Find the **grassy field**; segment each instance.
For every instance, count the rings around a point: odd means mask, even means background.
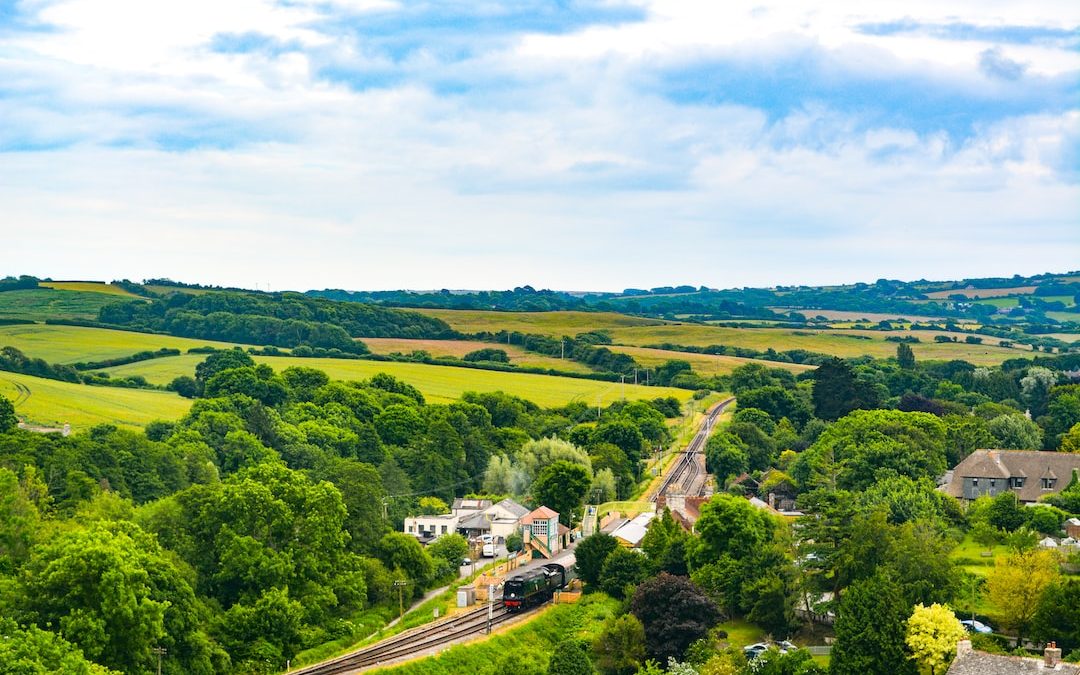
[[[36,320],[42,321],[46,319],[96,319],[101,306],[116,302],[122,299],[110,293],[39,288],[23,290],[0,292],[0,318],[10,318]]]
[[[1036,288],[1035,286],[1025,286],[1021,287],[998,288],[976,289],[966,289],[946,290],[930,292],[925,294],[928,298],[935,299],[946,299],[952,295],[962,295],[968,298],[992,298],[1003,297],[1013,295],[1026,295],[1033,294]]]
[[[446,403],[458,399],[466,391],[488,392],[501,391],[530,400],[543,407],[555,407],[579,400],[595,405],[598,399],[605,404],[618,400],[624,391],[628,399],[651,398],[672,395],[683,401],[689,399],[691,392],[676,388],[638,386],[582,379],[421,364],[321,358],[258,357],[255,361],[270,364],[277,372],[291,366],[303,366],[324,370],[332,379],[351,380],[367,379],[379,372],[391,374],[417,387],[429,401]],[[113,376],[143,375],[151,383],[164,384],[179,375],[192,375],[196,364],[206,357],[197,354],[151,360],[108,369]]]
[[[140,297],[118,286],[98,281],[54,281],[50,282],[40,282],[38,286],[52,289],[85,292],[91,292],[125,297],[130,298],[136,298]]]
[[[176,419],[184,415],[191,405],[191,401],[169,392],[91,386],[62,382],[0,371],[0,393],[15,403],[16,413],[28,423],[39,426],[58,427],[69,424],[77,431],[101,423],[110,423],[124,427],[140,427],[155,419]]]
[[[782,368],[797,373],[813,369],[813,366],[783,363],[729,356],[700,354],[689,353],[640,347],[611,346],[612,351],[629,354],[638,362],[649,367],[654,367],[672,359],[684,360],[690,363],[693,370],[703,376],[728,374],[738,367],[752,363],[756,363],[770,367]]]
[[[363,338],[362,340],[375,354],[390,354],[395,352],[406,354],[416,350],[428,351],[434,357],[450,356],[460,358],[469,353],[480,349],[495,348],[504,350],[510,359],[511,364],[519,366],[555,369],[567,372],[592,372],[587,366],[571,360],[555,358],[529,352],[519,346],[466,340],[432,340],[393,338]]]
[[[612,330],[613,339],[618,343],[639,346],[666,342],[694,346],[720,344],[765,350],[771,347],[778,351],[802,349],[845,357],[864,355],[887,357],[895,355],[896,343],[886,341],[885,337],[905,334],[899,331],[889,332],[847,330],[843,331],[825,331],[782,329],[730,328],[686,324],[620,328]],[[988,344],[969,345],[962,342],[964,336],[960,335],[961,343],[932,343],[934,331],[918,331],[911,333],[921,337],[925,342],[912,346],[918,358],[929,360],[965,359],[977,365],[996,365],[1007,359],[1027,356],[1030,352]],[[985,338],[989,342],[997,338]]]
[[[777,307],[769,308],[779,312],[795,312],[800,313],[809,318],[822,316],[829,320],[844,321],[855,321],[866,320],[870,322],[889,321],[897,319],[909,322],[939,321],[943,319],[936,317],[891,313],[881,313],[820,309],[808,309]]]
[[[396,666],[388,666],[371,672],[401,675],[447,675],[465,673],[473,675],[501,675],[529,668],[528,672],[546,671],[548,661],[557,644],[568,637],[589,641],[598,634],[606,619],[617,611],[618,603],[605,595],[597,593],[585,596],[577,603],[545,607],[506,628],[496,630],[492,635],[442,650],[438,654]]]
[[[556,312],[506,312],[471,310],[419,309],[414,311],[442,319],[456,330],[468,333],[508,330],[517,332],[550,335],[555,337],[568,336],[593,330],[607,330],[626,327],[664,325],[665,321],[635,317],[617,313],[564,311]]]
[[[35,324],[0,326],[0,346],[13,346],[32,357],[41,358],[52,363],[72,363],[82,361],[95,361],[126,356],[141,351],[174,348],[184,351],[192,347],[209,346],[228,349],[232,344],[211,341],[97,328]]]

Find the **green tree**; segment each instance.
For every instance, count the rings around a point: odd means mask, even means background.
[[[1026,508],[1022,506],[1014,492],[1003,492],[993,497],[986,513],[987,521],[992,527],[1008,532],[1015,531],[1028,521],[1028,513]]]
[[[611,616],[606,620],[602,629],[592,643],[592,650],[600,670],[607,675],[629,675],[637,671],[645,659],[645,647],[646,635],[642,624],[632,613],[619,616]]]
[[[987,423],[987,429],[996,441],[997,447],[1005,449],[1024,450],[1037,450],[1042,448],[1042,429],[1035,423],[1022,415],[1015,414],[996,417]]]
[[[708,470],[716,477],[719,484],[724,485],[730,477],[739,475],[749,468],[749,456],[740,439],[726,432],[720,432],[712,435],[707,441],[705,454]]]
[[[855,371],[844,361],[836,357],[822,364],[815,370],[812,396],[815,416],[824,420],[832,421],[840,418],[852,411],[861,409],[866,410],[878,407],[878,401],[872,389],[856,379]]]
[[[544,468],[537,477],[532,488],[533,495],[537,502],[558,512],[560,522],[568,527],[573,525],[575,515],[582,505],[591,484],[591,479],[588,471],[584,466],[561,460]]]
[[[440,558],[451,564],[455,570],[460,566],[462,560],[467,554],[469,549],[468,542],[462,535],[454,533],[442,535],[432,542],[427,547],[427,553],[434,558]]]
[[[576,566],[580,577],[584,583],[595,587],[601,582],[601,572],[608,555],[618,547],[618,541],[607,533],[598,532],[585,538],[579,542],[575,549]]]
[[[595,671],[584,645],[577,639],[567,639],[557,644],[549,662],[548,675],[593,675]]]
[[[905,650],[905,627],[911,608],[905,602],[897,584],[884,575],[876,575],[855,582],[844,591],[840,601],[834,626],[836,640],[831,654],[830,675],[850,675],[915,673],[915,669]]]
[[[1018,638],[1022,640],[1036,613],[1043,591],[1058,579],[1058,564],[1052,552],[1043,550],[1030,550],[995,559],[995,568],[987,575],[987,589],[990,600],[997,607],[1002,623],[1017,632]]]
[[[255,365],[254,359],[238,347],[231,349],[218,351],[211,354],[196,366],[195,377],[200,383],[204,383],[218,373],[228,369],[249,367]]]
[[[7,433],[17,427],[18,419],[15,413],[14,407],[10,400],[0,394],[0,433]]]
[[[1053,640],[1058,642],[1059,646],[1065,650],[1072,651],[1080,648],[1080,580],[1072,579],[1063,579],[1053,583],[1044,590],[1040,597],[1038,606],[1032,622],[1032,637],[1041,642]]]
[[[650,657],[665,661],[668,657],[680,657],[690,644],[707,634],[709,630],[721,617],[715,604],[688,578],[662,573],[656,577],[646,580],[638,586],[630,602],[630,611],[643,625],[646,635],[646,651]]]
[[[388,532],[380,540],[377,551],[378,556],[388,569],[401,571],[406,577],[415,582],[414,589],[417,594],[422,594],[422,589],[431,578],[434,570],[431,557],[414,537],[406,534],[395,532]]]
[[[897,345],[896,354],[897,361],[900,367],[904,369],[912,369],[915,367],[916,359],[912,349],[907,343],[901,343]]]
[[[993,547],[1001,541],[1002,536],[1002,532],[986,521],[981,520],[976,522],[972,527],[971,532],[973,540],[984,548],[988,553],[992,551]]]
[[[610,553],[606,559],[601,571],[601,587],[604,592],[618,599],[624,599],[628,594],[633,592],[633,588],[648,576],[648,562],[643,555],[620,546]]]
[[[913,659],[922,671],[928,671],[930,675],[940,675],[945,672],[956,653],[956,644],[966,636],[966,630],[949,608],[935,603],[928,607],[921,604],[916,605],[912,614],[907,621],[906,643]]]
[[[10,618],[0,618],[0,662],[0,673],[9,674],[45,675],[51,673],[67,675],[119,675],[118,672],[86,660],[80,649],[57,634],[31,626],[22,629]]]
[[[696,525],[698,537],[692,541],[689,553],[690,558],[698,567],[727,555],[739,560],[746,558],[772,540],[777,528],[777,522],[764,511],[756,508],[746,499],[721,492],[701,506],[701,514]]]

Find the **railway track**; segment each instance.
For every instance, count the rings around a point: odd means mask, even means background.
[[[367,668],[385,664],[470,636],[486,633],[488,622],[488,606],[483,606],[434,624],[430,624],[407,631],[346,655],[305,668],[289,671],[290,675],[336,675],[357,672]],[[514,616],[499,604],[492,609],[491,627],[495,627]]]
[[[689,444],[680,454],[675,466],[652,497],[650,501],[655,501],[659,496],[669,494],[692,495],[703,495],[706,491],[708,475],[705,470],[705,462],[704,453],[705,445],[717,419],[736,399],[730,398],[715,405],[709,412],[705,420]]]

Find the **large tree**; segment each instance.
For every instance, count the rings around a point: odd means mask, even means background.
[[[1022,640],[1036,614],[1044,590],[1058,579],[1058,564],[1052,552],[1044,550],[1029,550],[997,559],[994,568],[987,577],[987,589],[991,602],[997,607],[1002,623],[1017,632],[1018,639]]]
[[[618,541],[607,533],[597,532],[580,541],[575,549],[576,566],[579,576],[585,584],[594,586],[600,583],[603,566],[609,554],[618,547]]]
[[[18,420],[15,414],[14,407],[10,400],[0,394],[0,433],[5,433],[17,427]]]
[[[955,655],[957,643],[966,636],[966,630],[949,607],[934,603],[927,607],[921,604],[917,605],[907,621],[906,643],[915,661],[922,670],[928,670],[931,675],[942,675]]]
[[[854,410],[876,408],[879,402],[873,388],[858,380],[853,369],[847,362],[835,357],[819,366],[815,371],[812,397],[815,416],[825,420],[836,420]]]
[[[646,650],[650,657],[666,662],[669,657],[680,658],[691,643],[707,634],[709,629],[719,620],[720,614],[715,604],[688,578],[663,573],[640,584],[631,599],[630,612],[641,621],[646,633]]]
[[[905,649],[905,629],[910,610],[898,585],[886,576],[876,575],[856,582],[843,591],[834,626],[836,641],[831,654],[830,675],[888,675],[914,674],[916,670]]]
[[[534,482],[532,492],[537,502],[558,512],[560,523],[570,527],[575,519],[575,514],[582,505],[591,485],[591,478],[588,470],[581,465],[561,460],[544,468]]]

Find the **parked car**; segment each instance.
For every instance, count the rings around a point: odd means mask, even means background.
[[[467,566],[472,564],[472,562],[471,558],[466,557],[462,559],[461,566]]]
[[[769,649],[769,645],[763,642],[744,646],[744,654],[749,661],[759,656]]]
[[[970,619],[966,620],[961,620],[961,624],[971,633],[988,634],[994,633],[992,627],[976,620]]]

